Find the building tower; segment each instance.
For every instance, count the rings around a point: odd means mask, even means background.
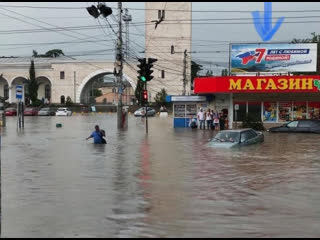
[[[154,101],[155,94],[158,92],[164,87],[169,95],[189,95],[192,93],[190,84],[191,80],[191,34],[192,27],[191,23],[192,19],[192,2],[145,2],[145,18],[146,22],[145,35],[145,58],[155,58],[159,60],[154,65],[153,73],[154,79],[148,83],[149,96],[149,100]]]

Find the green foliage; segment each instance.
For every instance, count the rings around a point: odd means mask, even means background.
[[[228,76],[228,70],[227,69],[223,69],[221,73],[221,76]]]
[[[211,70],[207,70],[206,76],[213,76],[213,71]]]
[[[53,49],[48,51],[44,54],[37,54],[39,53],[35,50],[33,50],[33,54],[32,56],[36,58],[55,58],[60,56],[64,56],[64,54],[62,50],[60,49]]]
[[[165,100],[167,95],[167,93],[165,89],[163,89],[165,88],[161,89],[161,91],[157,93],[154,99],[158,107],[159,106],[165,106],[167,104]]]
[[[32,104],[31,102],[30,106],[35,107],[41,107],[39,106],[43,105],[42,101],[38,99],[34,100],[36,101],[32,101]]]
[[[314,32],[312,33],[311,34],[311,38],[303,39],[294,39],[293,38],[292,43],[317,43],[318,48],[317,51],[317,70],[316,74],[320,74],[320,37],[319,33],[318,35]],[[293,74],[296,75],[313,75],[316,73],[312,72],[297,72]]]
[[[195,63],[197,62],[191,61],[191,86],[193,86],[194,78],[198,77],[200,75],[198,75],[201,70],[203,70],[202,67],[202,65]]]
[[[265,129],[261,120],[259,117],[255,117],[249,114],[246,114],[246,116],[242,123],[241,128],[251,128],[258,131],[264,131]]]
[[[68,107],[73,105],[73,101],[72,101],[70,96],[68,96],[66,100],[66,106],[68,106]]]
[[[39,85],[36,80],[35,73],[34,61],[32,60],[31,59],[31,63],[29,71],[28,88],[28,95],[33,103],[36,102],[38,95],[38,91]]]
[[[103,95],[102,91],[99,89],[92,89],[94,90],[90,90],[90,96],[99,97]]]
[[[139,105],[141,106],[143,102],[143,93],[144,85],[145,83],[139,80],[138,80],[136,89],[135,90],[135,96],[138,101]]]

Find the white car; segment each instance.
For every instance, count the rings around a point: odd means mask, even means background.
[[[72,115],[72,111],[71,111],[67,108],[58,108],[58,110],[56,112],[56,116],[70,116]]]

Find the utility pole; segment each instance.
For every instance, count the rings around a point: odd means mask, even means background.
[[[122,117],[123,113],[122,108],[122,101],[123,81],[123,57],[122,48],[123,44],[122,37],[122,2],[118,2],[118,6],[119,24],[118,38],[117,51],[117,62],[116,64],[118,68],[119,66],[119,71],[117,76],[118,78],[118,90],[119,96],[117,112],[117,126],[118,128],[122,128],[124,127],[122,123]]]
[[[74,103],[76,103],[76,73],[74,70]]]
[[[186,95],[186,87],[187,81],[186,77],[187,63],[186,59],[187,57],[187,49],[185,49],[184,54],[183,67],[184,65],[183,72],[183,94],[181,95]]]
[[[123,20],[125,23],[126,40],[125,43],[125,55],[128,60],[129,57],[129,22],[133,21],[132,20],[132,16],[128,14],[128,9],[125,9],[125,14],[123,16]]]

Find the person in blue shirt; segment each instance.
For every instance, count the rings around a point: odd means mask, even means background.
[[[103,143],[102,138],[103,140],[103,136],[98,125],[95,126],[95,131],[87,138],[85,139],[87,140],[91,138],[95,139],[94,140],[94,144],[101,144]]]

